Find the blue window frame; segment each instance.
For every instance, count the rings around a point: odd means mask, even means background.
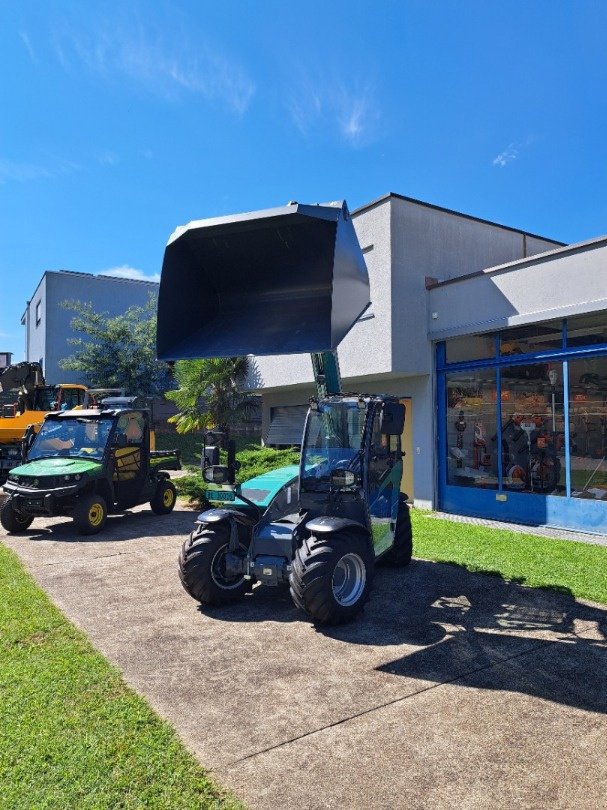
[[[456,351],[449,351],[445,342],[436,343],[438,479],[440,509],[502,520],[552,525],[607,533],[607,343],[596,342],[568,344],[568,322],[562,319],[559,339],[557,330],[529,330],[527,334],[535,334],[551,347],[534,351],[519,351],[523,341],[514,348],[520,353],[500,354],[504,333],[511,341],[513,332],[493,334],[495,353],[488,358],[487,339],[471,341],[472,357],[476,347],[481,347],[485,357],[451,362],[446,358],[465,355],[466,345],[460,341]]]

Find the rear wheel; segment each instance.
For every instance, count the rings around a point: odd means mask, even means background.
[[[101,531],[105,524],[107,519],[107,508],[105,500],[101,495],[91,495],[85,496],[78,501],[73,517],[76,528],[80,534],[89,535],[95,534]]]
[[[359,534],[349,534],[345,532],[338,532],[325,536],[310,536],[296,552],[289,580],[291,595],[295,604],[309,614],[320,624],[335,625],[347,622],[355,618],[362,609],[369,596],[373,574],[373,556],[366,538]]]
[[[176,501],[176,489],[173,483],[167,479],[163,479],[158,485],[155,493],[150,502],[150,507],[155,514],[161,515],[170,513],[174,508]]]
[[[31,516],[27,516],[15,510],[12,503],[12,499],[9,498],[2,506],[0,513],[0,523],[7,532],[12,533],[18,533],[26,530],[32,523],[34,518]]]
[[[409,564],[412,558],[413,546],[412,527],[411,523],[410,510],[406,500],[405,496],[401,494],[399,499],[399,503],[394,542],[393,546],[385,555],[381,560],[387,565],[395,567],[403,567]]]
[[[198,525],[183,546],[179,558],[179,575],[183,587],[192,598],[204,604],[213,605],[223,605],[239,601],[252,586],[250,580],[246,580],[242,574],[231,576],[226,572],[226,556],[228,549],[230,534],[230,527],[224,523],[210,525]],[[247,547],[240,541],[239,548],[243,557],[246,553]]]

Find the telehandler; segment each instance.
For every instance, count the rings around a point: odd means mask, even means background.
[[[317,395],[311,402],[305,425],[298,476],[292,467],[274,471],[238,486],[235,482],[238,466],[233,443],[228,444],[227,464],[219,464],[219,441],[203,447],[203,476],[208,485],[207,498],[222,505],[201,513],[179,556],[179,575],[187,593],[202,604],[221,605],[243,598],[256,582],[272,586],[288,582],[293,601],[319,624],[339,624],[355,618],[369,597],[375,562],[381,559],[392,565],[408,565],[412,554],[412,532],[406,496],[400,492],[402,469],[401,437],[405,416],[404,406],[393,396],[342,393],[336,347],[370,304],[368,273],[346,204],[308,205],[293,203],[280,208],[193,222],[175,231],[166,247],[159,290],[157,353],[164,360],[221,356],[311,353]]]

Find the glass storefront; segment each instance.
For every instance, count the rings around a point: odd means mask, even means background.
[[[607,500],[607,356],[584,359],[569,361],[569,408],[571,483],[571,496],[577,498]]]
[[[607,312],[529,327],[512,329],[496,334],[453,339],[437,346],[439,407],[439,508],[496,518],[607,531]]]

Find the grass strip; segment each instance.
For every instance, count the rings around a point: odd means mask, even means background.
[[[470,571],[494,575],[532,587],[547,588],[570,593],[574,597],[607,604],[607,547],[568,540],[559,540],[432,517],[430,512],[411,510],[414,536],[414,555],[423,559],[459,565]]]
[[[120,675],[63,616],[23,568],[15,555],[0,544],[0,777],[0,807],[15,810],[111,808],[198,808],[240,808],[240,804],[215,784],[185,748],[170,725],[158,717],[141,697],[127,687]]]

